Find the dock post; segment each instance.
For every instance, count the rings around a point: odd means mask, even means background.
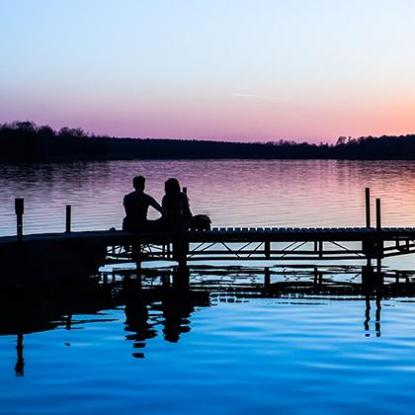
[[[66,222],[65,231],[66,233],[70,233],[71,231],[71,205],[66,205]]]
[[[369,228],[371,227],[371,219],[370,200],[370,188],[365,188],[365,204],[366,222],[366,227]]]
[[[324,241],[320,240],[318,242],[318,254],[319,258],[323,258],[323,242]]]
[[[381,212],[381,207],[380,200],[378,197],[376,200],[376,230],[380,231],[382,229]],[[379,252],[378,255],[376,262],[376,270],[378,274],[380,274],[382,269],[382,260]],[[379,240],[378,243],[383,245],[383,241]]]
[[[381,269],[382,263],[381,259],[383,251],[383,240],[379,239],[381,238],[379,236],[378,242],[378,246],[377,265],[376,263],[378,278],[382,277],[381,276]],[[381,199],[377,197],[376,202],[376,230],[379,231],[381,230]],[[381,248],[382,252],[381,254],[380,250]]]
[[[265,258],[268,259],[270,259],[270,246],[271,244],[269,240],[266,240],[264,243]]]
[[[174,288],[179,290],[180,291],[187,291],[190,287],[190,279],[189,268],[185,265],[181,265],[179,262],[179,264],[175,271],[173,275],[173,286]]]
[[[163,273],[161,277],[162,285],[163,288],[166,289],[170,287],[170,274],[166,273]]]
[[[15,211],[17,218],[16,225],[17,223],[17,239],[19,242],[23,240],[23,224],[24,204],[24,199],[22,198],[16,198],[15,201]]]
[[[270,287],[271,275],[269,267],[265,267],[264,270],[264,288],[267,289]]]
[[[142,254],[142,245],[139,241],[138,243],[134,243],[132,246],[132,258],[135,263],[137,272],[141,270]]]
[[[370,292],[370,288],[373,284],[374,278],[373,266],[362,266],[361,273],[361,279],[362,285],[365,291],[369,293]]]
[[[376,200],[376,228],[377,230],[381,230],[381,200],[382,199],[378,198]]]
[[[177,234],[176,234],[174,239],[173,240],[172,244],[173,250],[173,259],[178,262],[179,267],[185,268],[187,265],[187,256],[189,249],[189,244],[186,239],[184,233],[185,232],[181,232]]]

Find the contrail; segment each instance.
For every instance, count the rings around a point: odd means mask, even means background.
[[[272,101],[277,101],[277,98],[268,96],[258,95],[254,94],[236,93],[235,93],[230,94],[235,97],[251,98],[256,99]]]

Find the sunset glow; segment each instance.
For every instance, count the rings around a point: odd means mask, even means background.
[[[25,0],[1,3],[0,22],[2,32],[0,74],[0,123],[27,119],[59,128],[63,126],[80,127],[95,133],[122,136],[215,139],[250,141],[265,141],[283,139],[334,142],[339,135],[352,136],[415,133],[415,56],[413,52],[415,5],[411,0],[383,1],[370,0],[341,2],[296,0],[290,1],[259,0],[203,1],[122,1],[75,0],[62,2]]]

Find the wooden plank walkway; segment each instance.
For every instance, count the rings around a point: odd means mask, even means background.
[[[23,236],[23,242],[38,242],[45,241],[52,242],[85,240],[90,241],[100,241],[107,244],[119,242],[123,243],[137,241],[149,242],[173,240],[178,237],[183,237],[190,242],[230,241],[251,242],[267,240],[274,241],[306,241],[327,240],[350,241],[361,241],[369,237],[379,237],[385,241],[394,240],[398,238],[411,239],[415,238],[415,227],[384,227],[379,230],[375,228],[357,227],[296,228],[292,227],[270,228],[240,228],[228,227],[226,228],[214,228],[209,231],[190,231],[182,233],[174,233],[168,232],[136,234],[119,230],[109,230],[53,233],[31,234]],[[0,245],[8,244],[17,242],[17,236],[2,236],[0,240]]]
[[[135,234],[116,230],[36,234],[27,235],[20,241],[14,236],[0,237],[0,259],[2,252],[9,252],[15,259],[32,254],[31,263],[37,259],[47,261],[49,256],[55,256],[61,253],[62,259],[71,252],[82,252],[83,261],[88,262],[88,254],[92,257],[103,256],[110,260],[131,261],[170,259],[184,262],[201,259],[212,261],[232,259],[239,260],[270,259],[274,260],[329,259],[333,260],[356,259],[376,259],[415,252],[415,227],[375,228],[353,227],[355,228],[215,228],[209,231],[192,231],[180,233],[157,233]],[[100,261],[105,263],[105,258]]]
[[[372,266],[371,261],[376,260],[377,269],[380,273],[382,258],[415,253],[415,227],[381,227],[381,200],[376,198],[376,227],[371,227],[371,212],[370,189],[365,188],[365,227],[334,227],[312,228],[278,227],[250,227],[242,228],[228,227],[216,228],[206,231],[188,231],[176,233],[168,232],[135,234],[117,230],[76,232],[71,231],[71,205],[66,205],[66,215],[65,232],[24,235],[23,229],[24,199],[15,199],[16,226],[16,236],[0,236],[0,262],[5,278],[16,275],[35,275],[39,276],[62,274],[68,275],[94,273],[105,263],[134,262],[140,267],[141,262],[155,260],[168,260],[177,262],[180,268],[185,268],[190,261],[256,261],[323,261],[364,260],[368,268]]]

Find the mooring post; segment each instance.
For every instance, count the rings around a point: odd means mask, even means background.
[[[182,236],[176,243],[176,259],[180,268],[187,268],[187,262],[188,244]]]
[[[162,287],[165,289],[170,287],[170,274],[168,273],[163,273],[161,277],[162,283]]]
[[[189,289],[190,285],[190,279],[189,268],[186,266],[182,266],[179,264],[175,271],[173,275],[173,287],[180,290],[180,291],[185,290],[185,291]]]
[[[365,188],[365,204],[366,222],[366,227],[369,228],[371,227],[371,219],[370,200],[370,188]]]
[[[24,204],[24,199],[22,198],[16,198],[15,201],[16,225],[17,223],[17,238],[18,242],[23,240],[23,224]]]
[[[267,289],[270,287],[271,277],[270,269],[269,267],[265,267],[264,270],[264,288]]]
[[[370,229],[371,227],[371,214],[370,193],[370,188],[366,187],[368,188],[365,188],[365,212],[366,224],[366,228]],[[370,240],[372,239],[362,240],[362,249],[366,256],[367,260],[367,267],[371,267],[371,258],[367,251],[369,250],[370,251],[373,244],[374,243]]]
[[[381,200],[382,199],[378,198],[376,200],[376,228],[377,230],[381,230]]]
[[[136,243],[132,242],[134,243],[132,246],[132,260],[134,261],[136,266],[136,270],[138,271],[141,269],[142,255],[141,250],[142,252],[142,246],[140,242]]]
[[[381,265],[382,267],[381,260],[383,252],[383,241],[379,235],[378,241],[378,245],[377,266],[377,279],[382,278],[381,273]],[[381,231],[381,199],[377,197],[376,202],[376,227],[377,231]]]
[[[187,271],[187,256],[189,249],[189,244],[186,240],[185,235],[185,231],[186,231],[183,227],[183,222],[182,224],[182,228],[179,236],[177,237],[176,244],[173,243],[173,251],[176,251],[176,255],[178,263],[179,268],[185,275]],[[183,187],[182,191],[187,196],[187,187]],[[180,271],[179,274],[183,274]]]
[[[269,240],[265,240],[267,241],[264,241],[264,247],[265,257],[266,259],[270,259],[270,252],[271,244]]]
[[[370,288],[373,283],[374,278],[373,267],[369,265],[370,266],[362,266],[361,275],[361,279],[363,288],[369,292]]]
[[[71,231],[71,205],[66,205],[66,222],[65,231],[66,233],[70,233]]]

